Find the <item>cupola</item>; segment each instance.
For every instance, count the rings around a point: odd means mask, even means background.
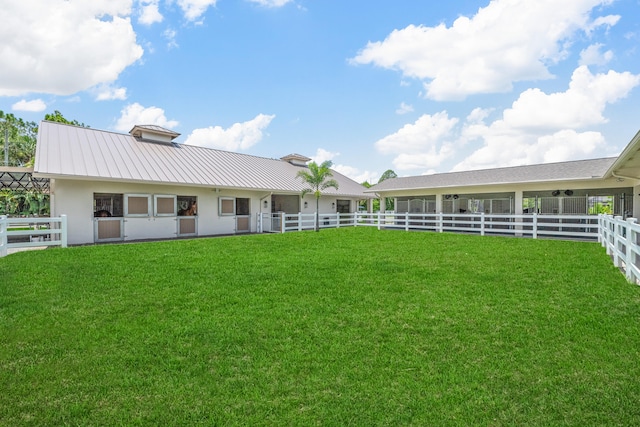
[[[135,125],[129,132],[132,136],[142,141],[167,144],[171,144],[176,137],[180,136],[180,134],[170,130],[154,125]]]
[[[294,153],[283,157],[281,157],[281,160],[288,162],[296,166],[306,166],[307,162],[309,162],[311,159],[305,156],[298,154]]]

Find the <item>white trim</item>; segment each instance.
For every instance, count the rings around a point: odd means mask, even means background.
[[[173,217],[177,216],[177,195],[155,194],[153,197],[154,202],[153,205],[153,210],[154,216],[159,217]],[[173,199],[173,213],[158,213],[157,203],[159,198],[162,199]]]
[[[124,211],[123,213],[124,217],[150,217],[152,213],[151,196],[150,194],[124,194]],[[147,214],[129,214],[129,198],[147,198]]]

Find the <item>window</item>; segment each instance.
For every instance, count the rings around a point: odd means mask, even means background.
[[[177,196],[177,200],[178,216],[197,216],[197,197],[193,196],[181,196]]]
[[[250,199],[248,198],[236,198],[236,214],[239,215],[250,215]]]
[[[337,212],[340,213],[350,213],[350,201],[348,200],[342,200],[338,199],[337,202]]]
[[[219,200],[219,215],[222,216],[246,215],[250,215],[250,198],[242,198],[220,197]]]
[[[123,194],[98,193],[94,193],[93,201],[94,217],[123,217]]]
[[[124,201],[124,205],[125,216],[134,217],[143,217],[150,216],[151,206],[151,199],[150,195],[130,194],[125,196]]]
[[[220,216],[224,216],[235,215],[235,199],[233,198],[221,197],[219,199],[219,214]]]
[[[176,216],[176,208],[177,204],[176,200],[176,196],[170,195],[154,195],[154,208],[155,216]]]

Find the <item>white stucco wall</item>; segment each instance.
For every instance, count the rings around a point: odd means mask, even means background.
[[[232,234],[236,232],[236,217],[219,215],[219,198],[250,198],[250,232],[257,232],[257,213],[271,213],[271,193],[263,191],[230,190],[172,185],[162,185],[110,182],[96,182],[77,180],[54,179],[52,183],[51,212],[52,216],[67,215],[68,221],[68,244],[85,244],[94,242],[94,229],[95,223],[93,203],[95,193],[162,195],[195,196],[198,204],[197,227],[197,236]],[[177,236],[177,217],[124,217],[125,240],[172,238]],[[336,213],[337,197],[327,197],[320,199],[320,213]],[[315,213],[315,198],[308,196],[301,203],[303,213]],[[350,206],[353,212],[356,201],[351,199]],[[304,208],[304,201],[308,201],[307,208]]]

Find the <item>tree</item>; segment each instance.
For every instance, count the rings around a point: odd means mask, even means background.
[[[397,175],[393,170],[389,169],[384,172],[380,178],[378,182],[379,183],[380,183],[388,179],[395,178],[397,178]],[[386,198],[385,209],[385,210],[390,211],[394,210],[394,200],[390,198]]]
[[[9,142],[8,159],[8,166],[28,166],[32,164],[35,153],[37,126],[36,122],[28,122],[16,117],[12,114],[6,114],[0,110],[0,136],[3,148],[5,143]],[[4,149],[1,156],[2,165],[4,163]]]
[[[316,199],[316,212],[315,231],[319,232],[319,200],[323,191],[330,187],[338,189],[338,185],[337,181],[330,178],[333,176],[331,171],[332,161],[326,161],[319,165],[315,162],[310,162],[308,165],[308,169],[299,171],[296,177],[301,179],[310,187],[303,190],[302,197],[309,193],[313,193]]]
[[[393,170],[389,169],[390,170],[387,170],[383,173],[378,182],[379,183],[391,178],[396,178],[397,176],[397,175]]]
[[[45,114],[45,120],[48,121],[56,122],[66,124],[83,127],[90,127],[88,126],[87,126],[83,123],[79,122],[76,120],[69,120],[64,117],[60,111],[56,110],[55,109],[54,113],[49,114]]]

